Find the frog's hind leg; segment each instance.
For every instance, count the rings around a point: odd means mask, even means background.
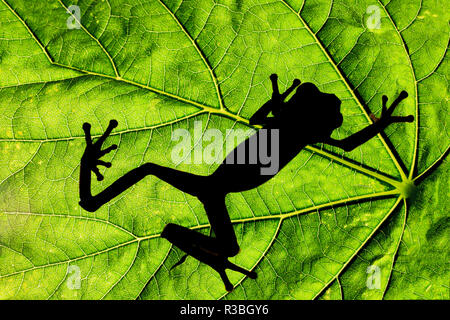
[[[204,235],[196,231],[174,224],[169,223],[164,229],[161,236],[166,239],[186,253],[180,261],[174,265],[174,267],[184,262],[188,254],[189,255],[208,265],[218,272],[224,284],[227,291],[232,291],[233,287],[226,274],[225,270],[229,269],[240,272],[253,279],[256,279],[256,272],[246,270],[228,261],[228,256],[229,252],[226,248],[224,251],[223,245],[219,239]]]
[[[195,232],[199,237],[189,236],[189,241],[201,242],[201,240],[205,240],[202,246],[210,252],[226,257],[233,257],[239,253],[240,249],[227,209],[225,203],[225,196],[220,194],[210,194],[199,197],[199,200],[203,202],[204,207],[210,224],[215,237],[207,237],[212,240],[206,241],[205,239],[200,233]],[[185,234],[181,230],[179,235]],[[212,185],[209,189],[213,189]],[[175,227],[169,227],[169,229]],[[187,233],[188,235],[192,233]],[[178,246],[175,242],[174,244]]]
[[[149,175],[153,175],[170,184],[176,188],[184,192],[200,198],[206,193],[208,189],[212,189],[211,185],[214,185],[211,180],[215,180],[215,177],[209,176],[201,176],[150,163],[145,163],[139,167],[131,170],[118,179],[94,197],[90,196],[91,195],[85,197],[89,199],[80,202],[83,208],[89,211],[95,211],[102,205],[114,198]],[[90,184],[86,187],[89,188]]]
[[[238,243],[225,202],[225,195],[218,191],[213,194],[207,194],[205,198],[199,197],[199,200],[202,201],[209,221],[216,238],[217,244],[217,249],[222,254],[228,257],[232,257],[238,254],[240,250]]]
[[[237,255],[240,250],[237,240],[226,206],[225,201],[226,191],[223,191],[224,185],[222,181],[214,176],[200,176],[149,163],[147,163],[145,169],[147,174],[153,175],[177,188],[182,191],[197,197],[203,204],[213,232],[215,237],[207,236],[193,230],[174,224],[168,224],[164,229],[161,236],[183,251],[187,254],[210,266],[218,272],[224,283],[227,290],[231,291],[233,287],[225,273],[225,269],[231,269],[245,274],[251,278],[256,278],[256,273],[248,271],[229,262],[228,258]],[[185,258],[184,256],[176,265],[181,264]]]
[[[223,191],[225,184],[221,179],[213,175],[207,176],[201,176],[149,163],[147,165],[148,174],[153,175],[166,182],[178,189],[184,192],[197,197],[203,204],[211,226],[216,236],[217,246],[216,250],[219,250],[221,254],[231,257],[237,255],[240,250],[228,212],[225,203],[226,191]]]
[[[225,203],[226,192],[222,190],[224,183],[212,175],[208,176],[201,176],[150,163],[146,163],[144,169],[147,175],[153,175],[162,180],[170,184],[176,188],[184,192],[197,197],[203,204],[211,226],[216,236],[216,242],[215,250],[219,253],[231,257],[236,255],[240,250],[228,212]]]

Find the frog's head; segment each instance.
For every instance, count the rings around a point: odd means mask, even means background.
[[[316,85],[309,83],[303,83],[297,88],[296,92],[287,103],[282,113],[287,122],[296,122],[298,126],[306,129],[313,135],[317,137],[329,137],[334,130],[342,125],[343,117],[340,111],[341,101],[336,95],[321,92]]]

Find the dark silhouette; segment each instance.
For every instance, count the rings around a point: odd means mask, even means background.
[[[313,83],[302,83],[296,78],[291,87],[282,94],[278,92],[277,75],[271,75],[273,90],[272,99],[263,105],[250,119],[251,125],[260,125],[270,134],[271,130],[276,130],[279,140],[279,146],[273,146],[273,140],[267,149],[278,149],[279,165],[273,174],[261,174],[261,168],[268,166],[260,159],[251,159],[252,153],[259,150],[251,149],[251,143],[265,138],[260,134],[265,130],[260,130],[244,141],[227,156],[225,160],[230,160],[242,155],[239,150],[254,150],[244,153],[245,161],[229,164],[234,161],[225,161],[210,176],[201,176],[176,170],[151,163],[147,163],[130,171],[95,196],[91,195],[91,170],[95,173],[99,182],[103,178],[98,169],[98,165],[110,168],[111,164],[98,159],[118,147],[113,145],[101,151],[102,144],[118,124],[116,120],[111,120],[105,133],[93,144],[90,134],[90,123],[83,124],[87,146],[81,160],[80,175],[80,204],[85,210],[94,211],[148,175],[153,175],[172,185],[182,191],[197,197],[203,204],[215,237],[206,236],[190,229],[170,223],[163,230],[162,237],[166,239],[186,253],[186,254],[175,266],[184,262],[186,256],[190,255],[207,264],[217,271],[221,277],[229,292],[234,288],[226,276],[225,269],[238,271],[252,278],[256,278],[256,273],[245,270],[229,262],[228,258],[237,255],[240,250],[225,203],[225,196],[231,192],[240,192],[258,187],[270,179],[296,156],[307,144],[324,143],[349,151],[364,143],[379,133],[390,124],[396,122],[413,122],[414,116],[400,117],[391,115],[400,102],[409,95],[403,90],[388,110],[386,107],[387,97],[383,96],[382,116],[372,124],[358,132],[342,140],[335,140],[330,137],[333,130],[341,126],[343,119],[340,109],[341,101],[333,94],[321,93]],[[284,101],[296,87],[296,92],[288,102]],[[271,111],[273,116],[268,116]]]

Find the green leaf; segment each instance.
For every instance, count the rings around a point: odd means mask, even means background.
[[[444,161],[449,149],[448,82],[449,4],[430,0],[358,0],[252,1],[110,0],[50,1],[0,0],[0,298],[5,299],[347,299],[448,299],[448,162]],[[231,271],[227,272],[236,289],[228,294],[216,272],[190,257],[178,268],[168,271],[184,254],[159,236],[162,229],[169,221],[207,233],[210,226],[200,201],[153,177],[148,177],[94,213],[80,209],[78,190],[79,162],[85,146],[81,123],[91,122],[93,135],[100,136],[112,118],[120,123],[106,143],[120,146],[106,158],[114,165],[103,172],[106,180],[94,183],[93,192],[98,193],[123,174],[147,161],[203,175],[213,172],[217,165],[173,163],[170,154],[176,142],[171,140],[171,133],[178,128],[188,129],[198,145],[202,137],[194,137],[195,122],[201,121],[203,129],[249,129],[248,118],[271,97],[269,75],[277,72],[282,90],[295,78],[317,84],[322,91],[336,94],[343,102],[344,125],[333,133],[336,139],[347,136],[370,124],[370,112],[380,114],[382,94],[393,100],[404,89],[410,96],[398,107],[398,115],[415,114],[414,124],[394,124],[363,146],[346,153],[326,145],[308,146],[272,180],[253,190],[228,195],[226,201],[242,251],[232,261],[259,274],[255,281]],[[367,288],[367,266],[379,266],[381,289]],[[80,6],[80,29],[67,29],[68,6]],[[379,8],[380,29],[368,28],[369,6]],[[72,288],[73,267],[80,271],[80,289]]]

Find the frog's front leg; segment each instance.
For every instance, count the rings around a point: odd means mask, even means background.
[[[294,79],[292,84],[284,93],[280,94],[278,84],[278,78],[277,74],[271,74],[270,78],[272,85],[272,99],[265,103],[260,109],[255,112],[249,120],[249,125],[264,125],[274,119],[268,116],[271,111],[275,117],[278,114],[286,98],[294,89],[298,87],[301,83],[299,79]]]
[[[386,107],[388,99],[386,95],[382,97],[382,112],[380,118],[376,118],[372,113],[371,118],[373,119],[374,123],[354,134],[342,140],[338,140],[331,138],[327,138],[324,143],[338,147],[346,151],[350,151],[363,144],[384,130],[390,124],[402,122],[413,122],[415,117],[411,115],[407,116],[391,116],[395,109],[400,103],[402,101],[408,97],[408,93],[403,90],[389,108]]]

